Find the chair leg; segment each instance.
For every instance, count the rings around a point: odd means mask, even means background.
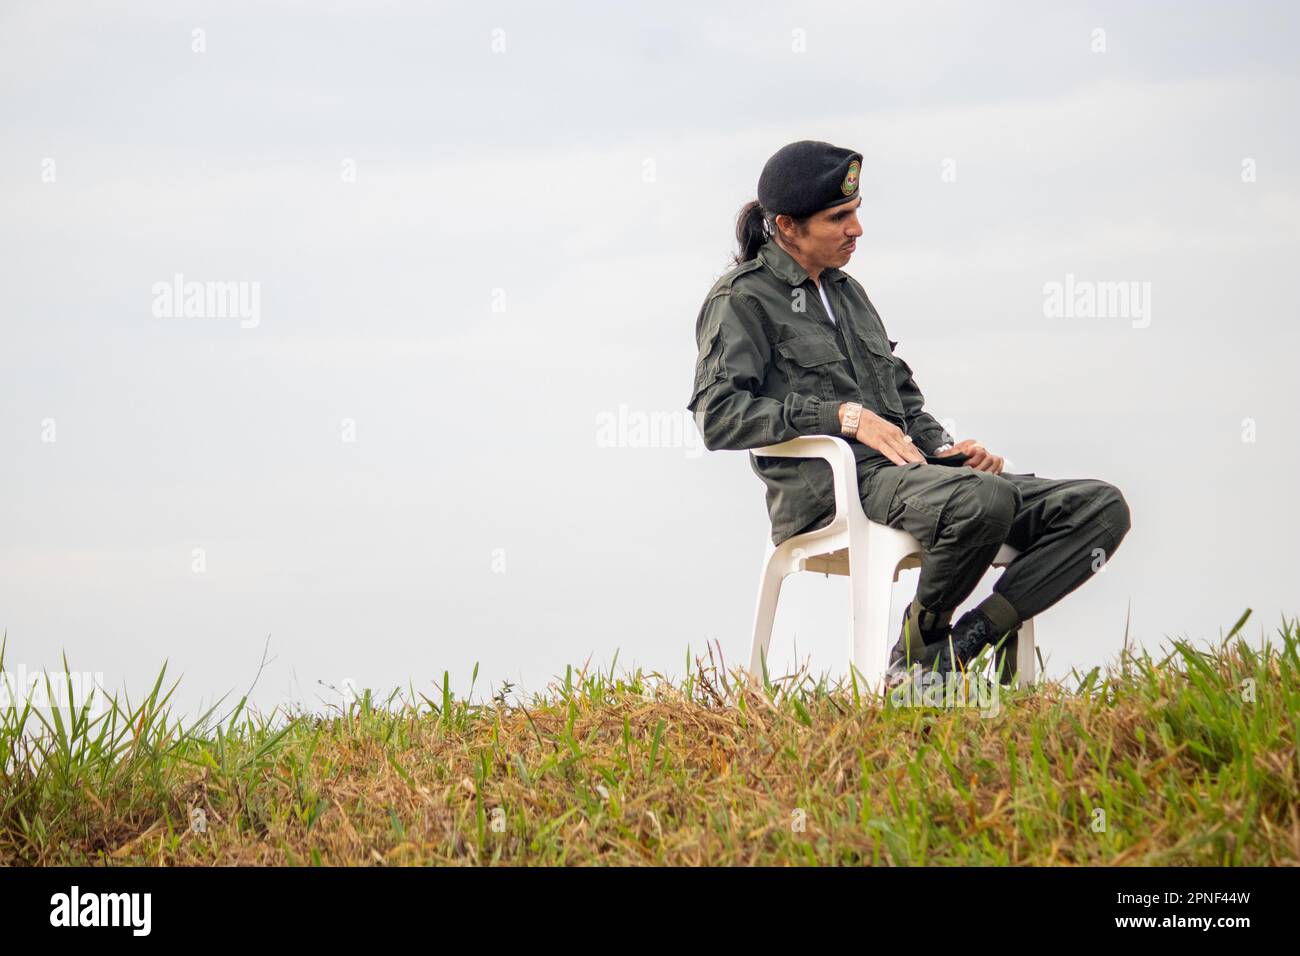
[[[888,632],[891,607],[893,575],[897,562],[897,557],[888,553],[890,549],[882,547],[870,549],[861,546],[851,547],[850,566],[850,659],[872,692],[883,689],[888,653]]]
[[[757,680],[761,680],[763,675],[763,660],[769,648],[780,591],[785,576],[785,571],[774,552],[767,558],[760,576],[759,591],[754,622],[750,669],[750,674]]]
[[[1023,689],[1033,684],[1036,676],[1036,666],[1034,622],[1032,618],[1021,623],[1019,630],[1016,656],[1018,673],[1017,682],[1017,688]]]

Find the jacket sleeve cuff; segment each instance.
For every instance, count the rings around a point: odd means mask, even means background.
[[[841,423],[839,417],[839,411],[840,403],[836,401],[821,400],[818,409],[818,430],[815,434],[821,434],[841,436]]]
[[[946,443],[955,443],[955,439],[937,422],[928,426],[915,427],[909,433],[915,444],[924,454],[932,454],[936,448]]]

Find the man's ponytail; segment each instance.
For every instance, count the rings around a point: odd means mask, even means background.
[[[744,205],[737,216],[736,235],[739,248],[734,261],[738,264],[755,258],[759,249],[771,235],[774,227],[772,218],[756,199]]]

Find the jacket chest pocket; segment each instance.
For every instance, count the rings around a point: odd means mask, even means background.
[[[870,330],[866,331],[855,329],[856,338],[868,352],[867,358],[871,362],[880,390],[883,403],[888,409],[901,417],[905,417],[905,409],[897,385],[897,368],[890,344],[882,337],[878,338]]]
[[[835,394],[832,372],[845,361],[845,357],[833,341],[821,334],[809,334],[796,337],[777,343],[776,349],[785,360],[784,365],[792,388],[797,391],[816,395],[827,400],[834,400]]]

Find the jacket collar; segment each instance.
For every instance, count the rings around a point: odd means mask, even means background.
[[[806,270],[770,237],[761,246],[757,255],[759,259],[773,274],[792,287],[800,286],[809,278]],[[834,281],[844,279],[845,275],[839,268],[829,268],[822,271],[822,277]]]

